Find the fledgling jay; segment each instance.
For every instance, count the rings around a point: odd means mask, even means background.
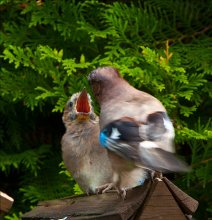
[[[100,131],[99,124],[99,119],[94,113],[90,96],[85,89],[81,92],[73,94],[66,104],[63,115],[63,121],[66,128],[66,131],[61,140],[62,150],[62,155],[65,165],[83,191],[89,194],[93,194],[96,192],[104,192],[112,188],[112,182],[113,172],[110,161],[108,157],[107,150],[101,147],[99,143],[99,135]],[[148,173],[139,167],[123,173],[122,178],[121,187],[126,188],[131,188],[143,183]]]
[[[114,174],[113,183],[124,198],[127,193],[120,187],[121,177],[121,173],[136,167],[144,167],[154,171],[165,172],[184,172],[188,171],[187,165],[176,157],[173,142],[175,134],[173,126],[167,114],[166,110],[160,101],[151,95],[136,89],[120,76],[119,72],[115,68],[109,67],[100,67],[90,73],[88,79],[92,87],[94,95],[99,103],[101,108],[100,115],[100,128],[101,130],[99,138],[101,145],[108,150],[108,154],[111,161]]]
[[[98,140],[99,132],[99,119],[95,114],[92,105],[90,96],[85,89],[81,92],[73,94],[66,104],[63,115],[62,119],[66,128],[66,131],[62,138],[61,142],[62,150],[62,155],[64,163],[67,168],[81,188],[85,192],[88,194],[92,194],[96,193],[96,188],[105,184],[111,182],[112,172],[111,165],[107,153],[105,149],[101,148]]]

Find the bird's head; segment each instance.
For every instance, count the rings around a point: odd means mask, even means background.
[[[112,67],[100,67],[96,69],[91,72],[88,77],[88,79],[91,83],[95,82],[110,81],[112,80],[110,79],[119,78],[121,77],[117,69]]]
[[[118,71],[118,70],[112,67],[99,67],[91,72],[88,76],[88,80],[92,88],[94,95],[98,100],[98,101],[101,99],[102,91],[105,89],[109,90],[112,89],[115,84],[117,84],[117,80],[123,80]]]
[[[90,96],[84,88],[82,91],[77,93],[73,94],[66,104],[63,115],[62,119],[63,119],[64,124],[71,122],[76,120],[80,122],[82,121],[91,120],[95,120],[96,118],[96,116],[93,110],[91,97]]]

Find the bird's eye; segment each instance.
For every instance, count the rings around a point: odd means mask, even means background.
[[[68,104],[71,109],[73,106],[73,102],[69,102],[69,104]]]

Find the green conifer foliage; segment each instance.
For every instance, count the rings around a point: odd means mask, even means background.
[[[11,214],[6,219],[19,219],[22,213],[32,208],[38,201],[57,198],[81,193],[79,187],[61,164],[60,140],[64,130],[61,118],[63,108],[69,96],[85,87],[89,88],[86,77],[91,70],[99,66],[109,65],[118,68],[124,77],[134,86],[155,96],[163,102],[174,124],[176,132],[175,142],[178,153],[190,164],[192,169],[190,173],[173,175],[173,181],[185,191],[199,201],[200,205],[196,215],[196,219],[206,219],[212,216],[212,180],[211,107],[212,90],[210,80],[212,72],[212,40],[211,36],[212,30],[211,22],[212,1],[184,0],[102,1],[94,0],[90,1],[42,0],[34,1],[22,0],[1,0],[0,5],[0,142],[0,189],[6,192],[15,198],[15,204]],[[99,113],[99,108],[96,104],[94,109]]]

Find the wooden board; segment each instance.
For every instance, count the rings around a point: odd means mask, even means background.
[[[180,189],[170,181],[166,178],[164,176],[163,180],[178,203],[181,208],[184,212],[185,213],[189,215],[194,214],[197,209],[199,204],[197,200],[194,199]]]
[[[136,220],[148,220],[152,219],[165,220],[187,220],[177,203],[173,197],[173,196],[163,181],[155,180],[151,188],[151,190],[146,201],[144,205],[138,213]]]
[[[5,212],[5,213],[9,212],[10,208],[11,208],[14,201],[15,200],[6,194],[0,191],[0,210],[1,212]]]
[[[150,181],[144,184],[144,186],[140,186],[127,191],[127,195],[126,200],[123,201],[117,194],[116,192],[112,192],[104,194],[88,196],[83,196],[71,197],[58,200],[47,201],[45,202],[40,202],[36,208],[22,216],[22,220],[33,219],[60,219],[69,220],[67,219],[75,220],[94,219],[109,220],[107,219],[114,220],[122,219],[126,220],[131,218],[136,212],[143,202],[147,195],[150,189],[151,183]]]
[[[188,196],[193,208],[189,208],[193,213],[196,209],[197,201],[193,199],[183,192],[167,179],[163,177],[163,181],[157,179],[152,183],[149,181],[144,184],[144,186],[140,186],[127,191],[127,197],[124,201],[118,196],[116,192],[112,192],[104,194],[88,196],[78,196],[55,200],[40,202],[36,208],[29,212],[23,215],[22,220],[42,219],[79,220],[91,219],[104,220],[120,220],[118,219],[127,220],[147,220],[151,219],[158,220],[156,219],[165,220],[186,220],[185,214],[189,214],[186,208],[182,208],[182,205],[178,205],[180,199],[181,203],[186,203]]]
[[[7,213],[8,213],[12,206],[13,205],[14,199],[6,194],[0,191],[0,219],[3,219],[3,216]]]

